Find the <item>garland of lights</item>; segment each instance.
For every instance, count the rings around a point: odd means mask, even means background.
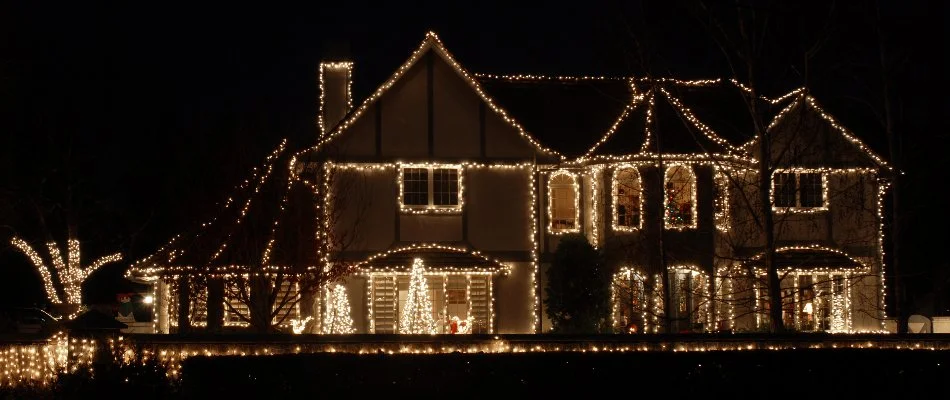
[[[60,298],[56,291],[50,269],[31,246],[25,240],[13,236],[10,243],[30,259],[41,276],[47,296],[51,303],[78,305],[82,303],[81,292],[81,285],[90,275],[104,265],[121,260],[123,254],[117,253],[99,258],[87,267],[83,268],[80,264],[80,245],[78,240],[70,238],[67,242],[68,249],[65,263],[56,243],[51,241],[46,244],[56,271],[56,275],[65,295],[65,300]]]

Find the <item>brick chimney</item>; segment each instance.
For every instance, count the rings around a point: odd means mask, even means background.
[[[349,61],[325,61],[320,63],[319,72],[319,106],[318,123],[321,137],[333,129],[344,117],[350,110],[352,106],[351,85],[353,63]]]

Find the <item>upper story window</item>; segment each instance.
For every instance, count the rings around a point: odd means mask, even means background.
[[[561,170],[553,173],[549,179],[548,192],[548,196],[549,232],[554,233],[575,232],[579,231],[578,226],[578,188],[576,178],[574,175],[566,171]]]
[[[773,174],[772,187],[772,193],[773,210],[779,212],[814,212],[826,210],[828,206],[826,177],[821,172],[811,172],[807,170],[800,171],[777,171]]]
[[[665,228],[670,229],[677,229],[696,228],[696,179],[690,167],[686,165],[673,165],[666,168],[664,183],[665,189],[665,199],[664,203],[665,213]]]
[[[631,167],[622,167],[615,170],[613,180],[613,213],[614,217],[612,226],[614,230],[624,231],[637,229],[641,227],[641,219],[642,199],[641,192],[640,177],[636,169]]]
[[[400,168],[400,205],[402,211],[416,213],[461,212],[462,200],[461,167],[453,165],[408,165]]]

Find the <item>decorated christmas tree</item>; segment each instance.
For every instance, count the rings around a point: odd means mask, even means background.
[[[355,332],[353,325],[353,321],[350,315],[350,307],[345,288],[337,283],[331,291],[329,297],[324,322],[322,329],[322,333],[327,334],[351,334]]]
[[[432,315],[432,305],[428,293],[428,289],[425,277],[423,275],[423,263],[421,259],[415,258],[411,269],[409,286],[406,303],[402,314],[400,317],[399,332],[405,334],[437,334],[437,325]]]

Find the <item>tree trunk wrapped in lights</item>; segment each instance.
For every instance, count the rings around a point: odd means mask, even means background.
[[[435,334],[439,331],[437,325],[432,315],[432,304],[429,297],[428,288],[425,277],[423,275],[423,262],[420,258],[415,258],[411,269],[409,287],[406,303],[400,318],[399,332],[405,334]]]
[[[336,284],[330,292],[329,298],[322,328],[322,333],[327,334],[351,334],[355,332],[350,312],[350,306],[345,287],[340,284]]]

